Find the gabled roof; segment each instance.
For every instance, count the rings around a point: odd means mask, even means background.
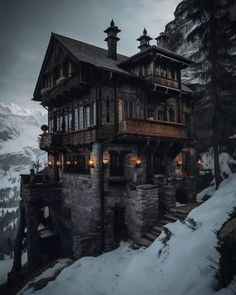
[[[93,45],[89,44],[73,39],[56,34],[53,34],[53,35],[57,41],[58,40],[78,61],[82,61],[93,65],[96,67],[105,69],[124,74],[131,76],[135,76],[130,73],[124,70],[117,66],[120,63],[126,60],[129,57],[119,54],[117,54],[117,60],[108,57],[107,50]]]
[[[165,48],[154,45],[151,46],[141,51],[126,59],[119,64],[119,66],[122,66],[126,64],[131,63],[135,61],[152,52],[173,60],[179,63],[183,63],[186,64],[186,67],[191,64],[193,63],[193,61],[178,54]]]

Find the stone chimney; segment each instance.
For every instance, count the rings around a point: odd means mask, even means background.
[[[140,50],[141,51],[145,49],[150,47],[151,45],[149,43],[151,39],[152,41],[152,39],[148,34],[147,36],[147,31],[144,27],[143,33],[144,34],[140,36],[137,40],[138,41],[140,41],[140,45],[138,47]]]
[[[116,60],[117,58],[117,43],[120,39],[117,36],[117,35],[121,30],[116,26],[115,25],[113,19],[112,20],[110,24],[110,26],[103,32],[107,33],[107,37],[105,39],[106,43],[107,41],[108,49],[108,57],[109,57]]]
[[[167,49],[169,48],[169,42],[168,44],[169,38],[164,32],[161,32],[157,38],[154,39],[157,40],[157,46]]]

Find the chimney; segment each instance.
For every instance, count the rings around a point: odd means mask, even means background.
[[[157,38],[154,39],[157,40],[157,46],[167,49],[169,48],[169,42],[168,44],[169,38],[164,32],[161,32]]]
[[[117,43],[120,39],[117,36],[117,35],[121,30],[116,26],[115,25],[113,19],[112,20],[110,24],[110,26],[103,32],[107,33],[107,37],[105,39],[106,43],[107,41],[108,49],[108,57],[113,59],[116,60],[117,58]]]
[[[149,43],[151,39],[152,41],[152,39],[148,34],[147,36],[147,31],[144,27],[143,33],[144,34],[140,36],[137,40],[138,41],[140,41],[140,45],[137,47],[141,50],[139,51],[143,51],[145,49],[150,47],[151,45]]]

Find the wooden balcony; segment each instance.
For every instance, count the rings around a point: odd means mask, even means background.
[[[41,136],[39,145],[40,147],[40,149],[48,151],[49,150],[54,148],[55,147],[60,146],[61,142],[61,139],[60,134],[49,133],[45,133],[40,135]]]
[[[90,129],[92,130],[87,130],[83,131],[75,132],[68,134],[63,134],[61,140],[62,147],[63,146],[68,145],[72,146],[76,146],[81,145],[93,143],[96,141],[96,130],[94,129]]]
[[[132,120],[127,120],[119,123],[119,133],[122,134],[138,135],[154,137],[172,138],[181,139],[188,139],[187,131],[184,125],[182,124],[169,122],[157,121]]]
[[[152,83],[156,84],[170,88],[179,89],[179,83],[178,81],[167,78],[162,77],[157,75],[149,75],[145,77],[146,80]]]
[[[88,144],[93,143],[96,141],[96,130],[94,129],[90,129],[92,130],[87,130],[74,132],[70,133],[54,133],[56,134],[50,133],[46,133],[41,135],[40,144],[40,149],[48,151],[53,150],[59,150],[64,148],[67,146],[76,146]]]
[[[71,101],[79,94],[86,92],[90,87],[90,85],[87,81],[83,81],[81,77],[77,75],[66,79],[61,81],[58,85],[56,85],[52,88],[43,91],[43,94],[41,90],[42,100],[45,106],[46,105],[51,105],[59,107],[60,106]]]

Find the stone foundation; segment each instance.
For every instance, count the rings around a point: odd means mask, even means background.
[[[146,184],[144,185],[134,186],[130,188],[129,193],[127,199],[127,206],[126,217],[129,235],[133,241],[138,243],[142,239],[143,235],[149,231],[153,225],[157,222],[159,215],[159,206],[158,191],[155,185]]]

